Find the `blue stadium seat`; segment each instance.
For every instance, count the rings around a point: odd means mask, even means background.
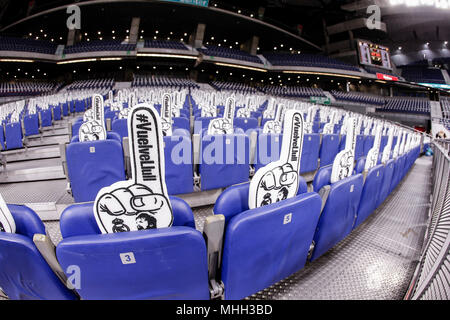
[[[334,160],[335,157],[339,151],[339,143],[340,143],[338,134],[326,134],[322,136],[322,140],[320,150],[319,156],[320,160],[320,167],[321,167],[332,164]]]
[[[378,197],[377,206],[381,205],[383,202],[388,196],[391,190],[390,188],[392,179],[394,174],[395,166],[395,160],[391,159],[392,160],[388,160],[385,166],[384,170],[383,179],[379,193]]]
[[[17,122],[12,123],[6,124],[5,129],[6,149],[9,150],[23,148],[22,135],[22,130],[21,123]]]
[[[201,157],[200,161],[199,170],[201,177],[201,190],[207,190],[226,187],[231,185],[248,181],[249,177],[249,147],[250,147],[248,135],[238,133],[229,135],[203,135],[201,142],[200,153]]]
[[[39,130],[39,119],[38,114],[30,114],[23,117],[23,123],[25,131],[25,136],[37,135],[40,133]]]
[[[96,223],[91,203],[70,206],[63,213],[60,220],[61,232],[63,239],[57,246],[57,257],[64,270],[71,265],[78,265],[82,271],[82,283],[81,288],[77,290],[82,299],[132,300],[159,299],[205,300],[209,299],[208,273],[206,246],[201,233],[195,229],[194,217],[190,208],[183,200],[170,196],[174,217],[173,227],[166,228],[109,234],[101,234]],[[120,257],[132,253],[136,263],[123,264]]]
[[[280,156],[282,140],[282,134],[272,134],[262,133],[262,130],[257,130],[258,134],[256,147],[255,154],[254,166],[256,171],[263,167],[269,163],[279,160]]]
[[[296,272],[304,267],[320,213],[321,199],[317,193],[303,193],[287,200],[250,210],[248,208],[248,202],[249,182],[226,189],[217,200],[214,209],[214,214],[222,214],[226,217],[226,221],[221,272],[221,278],[225,286],[225,299],[230,300],[242,299],[270,286]],[[287,222],[286,217],[290,217]]]
[[[35,212],[28,207],[16,205],[8,205],[16,226],[16,234],[0,232],[0,286],[11,300],[57,300],[76,299],[75,295],[63,285],[61,281],[51,269],[38,250],[33,242],[33,238],[35,234],[46,234],[44,225]]]
[[[363,150],[364,156],[368,156],[367,155],[369,151],[373,146],[375,138],[375,136],[371,135],[367,135],[369,136],[365,136],[364,143],[364,148]]]
[[[362,174],[357,174],[331,184],[330,180],[332,169],[332,165],[320,168],[315,177],[313,183],[314,191],[319,192],[325,185],[330,185],[329,193],[322,211],[320,217],[314,237],[315,246],[311,257],[311,261],[315,260],[333,247],[350,233],[357,215],[357,211],[363,187],[363,178]]]
[[[51,109],[53,113],[53,120],[57,121],[62,119],[62,111],[60,106],[58,105],[54,106],[52,106]]]
[[[258,126],[258,119],[254,118],[234,118],[233,123],[235,128],[236,127],[240,128],[245,131],[244,132],[248,133],[249,131],[247,130],[252,130],[257,128]]]
[[[50,107],[49,109],[43,110],[40,111],[41,125],[41,127],[48,127],[52,126],[52,115]]]
[[[73,142],[66,146],[66,154],[68,174],[73,196],[76,202],[80,202],[93,201],[101,188],[108,186],[118,181],[125,180],[125,176],[124,157],[121,143],[115,139],[108,139],[103,141],[81,142]]]
[[[358,227],[378,206],[378,200],[383,181],[384,165],[381,164],[374,167],[369,170],[365,179],[357,212],[357,217],[353,227],[354,228]]]
[[[318,165],[320,146],[320,136],[317,132],[312,134],[305,134],[303,140],[303,145],[301,161],[300,168],[300,174],[311,172],[317,170],[319,163]]]
[[[0,140],[1,150],[5,150],[6,149],[5,140],[5,131],[4,133],[5,128],[2,124],[0,127]]]

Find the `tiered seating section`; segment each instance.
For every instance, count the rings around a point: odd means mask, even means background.
[[[335,59],[328,57],[320,55],[308,54],[300,54],[278,53],[264,53],[264,57],[274,66],[292,66],[315,67],[323,68],[340,69],[350,71],[354,71],[358,72],[361,71],[357,67]]]
[[[155,77],[149,76],[135,75],[132,83],[132,87],[169,87],[171,86],[179,88],[197,88],[199,87],[197,83],[191,79],[179,77],[173,77],[165,76],[167,77],[159,76]]]
[[[407,80],[412,82],[421,83],[428,83],[445,84],[445,80],[440,69],[424,67],[416,66],[409,67],[407,66],[402,68],[402,76]]]
[[[37,53],[48,54],[55,54],[57,47],[57,45],[49,41],[39,40],[24,39],[20,38],[6,37],[0,37],[0,51],[17,51]]]
[[[65,47],[64,54],[73,54],[85,52],[111,51],[132,51],[136,49],[136,45],[132,44],[123,43],[119,40],[95,40],[93,41],[85,42],[81,42],[74,45]]]
[[[75,90],[81,90],[85,89],[87,90],[96,89],[101,90],[108,89],[108,90],[113,88],[115,84],[115,83],[114,79],[110,78],[106,79],[102,79],[82,80],[76,81],[66,87],[66,90],[70,91]]]
[[[147,48],[169,49],[182,50],[188,50],[188,48],[182,43],[177,41],[161,40],[151,40],[147,39],[144,43],[144,47]]]
[[[363,127],[356,139],[355,157],[357,164],[353,174],[332,184],[330,180],[333,159],[345,144],[345,137],[336,133],[320,135],[318,130],[304,136],[300,173],[314,173],[314,178],[308,187],[304,178],[299,177],[299,190],[297,196],[255,209],[249,209],[250,143],[249,132],[236,125],[234,134],[226,134],[224,139],[200,131],[201,154],[210,152],[212,146],[223,145],[224,157],[217,163],[202,162],[199,169],[201,189],[225,188],[215,203],[213,214],[205,223],[205,236],[197,230],[192,210],[186,202],[177,197],[170,197],[174,217],[172,226],[168,228],[102,235],[95,221],[92,202],[100,188],[126,179],[122,138],[114,129],[114,121],[128,122],[114,117],[112,130],[104,141],[79,142],[76,135],[66,147],[66,159],[71,188],[74,192],[83,184],[82,190],[90,199],[79,201],[75,192],[74,196],[77,203],[66,208],[59,219],[62,241],[57,244],[56,249],[39,251],[35,243],[45,244],[45,229],[37,214],[26,206],[8,205],[16,225],[16,233],[0,233],[0,265],[1,271],[0,286],[10,299],[135,299],[207,299],[221,297],[232,300],[243,299],[268,287],[302,269],[308,260],[312,263],[346,237],[374,212],[392,192],[410,169],[420,152],[418,145],[403,153],[362,173],[368,151],[373,147],[374,137],[363,135]],[[164,137],[166,182],[170,195],[194,182],[192,163],[188,160],[192,155],[191,135],[181,128],[178,134]],[[79,93],[76,99],[57,102],[39,111],[42,119],[56,120],[71,113],[87,110],[92,99]],[[191,104],[196,121],[211,120],[198,118],[199,104],[208,100],[210,92],[195,92],[184,90],[179,93],[185,96],[181,114],[173,123],[189,123],[190,114],[186,112]],[[75,265],[82,270],[82,286],[74,286],[77,295],[66,287],[67,282],[57,277],[48,263],[47,254],[70,276]],[[272,140],[281,146],[282,135],[264,134],[255,127],[257,148]],[[175,164],[171,155],[179,143],[184,144],[182,150],[188,154],[187,163]],[[5,129],[7,145],[10,134],[21,137],[21,124],[7,123]],[[28,116],[34,126],[39,126],[38,115],[29,113],[25,107],[20,114],[28,127]],[[261,114],[267,107],[267,103],[254,96],[252,107],[260,103],[255,112]],[[257,152],[255,165],[262,166],[276,160],[276,155],[262,161]],[[130,193],[130,203],[136,203],[147,195]],[[105,115],[114,112],[112,108],[116,101],[105,101]],[[223,289],[210,290],[216,283],[223,283]],[[238,158],[235,153],[245,151],[246,157]],[[214,249],[209,243],[224,243]],[[316,123],[321,117],[317,114],[311,120]],[[242,149],[228,148],[239,143]],[[382,147],[386,142],[388,137],[382,136]],[[142,95],[147,96],[145,90],[139,90]],[[153,107],[159,108],[156,99]],[[155,90],[153,97],[161,94]]]
[[[377,96],[365,93],[357,92],[345,92],[333,90],[331,92],[334,97],[339,101],[367,104],[378,106],[383,106],[385,103],[385,99],[379,96]]]
[[[54,83],[44,82],[13,82],[9,83],[5,82],[0,82],[0,96],[28,96],[44,94],[49,93],[55,90],[58,85]]]
[[[221,46],[221,47],[209,45],[204,48],[196,49],[206,55],[210,56],[214,56],[232,59],[245,61],[260,64],[263,62],[258,57],[237,49],[226,47]]]
[[[279,96],[298,98],[310,98],[311,96],[320,97],[325,97],[324,91],[320,88],[301,87],[297,86],[279,86],[269,85],[262,88],[262,91],[268,94]]]
[[[430,114],[430,104],[429,100],[424,98],[394,97],[390,98],[386,98],[386,103],[384,107],[377,109],[377,111],[390,112],[410,113],[423,114]]]
[[[228,91],[226,90],[244,93],[254,93],[258,92],[258,90],[246,84],[240,83],[231,82],[217,81],[213,81],[209,84],[217,90],[222,91]]]

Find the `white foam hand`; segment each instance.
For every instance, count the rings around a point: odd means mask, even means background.
[[[162,126],[160,117],[154,108],[146,104],[140,104],[131,109],[127,122],[130,141],[130,159],[132,171],[132,179],[127,181],[121,181],[100,190],[95,200],[94,207],[94,212],[97,223],[102,233],[110,233],[168,227],[172,225],[173,216],[165,182],[165,169]]]
[[[85,122],[80,126],[78,134],[80,142],[101,140],[105,140],[107,136],[106,130],[104,122],[104,112],[103,97],[95,93],[92,98],[92,119]],[[86,111],[85,115],[89,116]]]

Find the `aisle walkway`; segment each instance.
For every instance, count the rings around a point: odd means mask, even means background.
[[[310,263],[299,272],[250,298],[257,299],[332,300],[402,300],[405,294],[419,258],[426,227],[431,187],[431,182],[430,178],[432,161],[431,157],[422,157],[417,160],[408,174],[381,206],[362,224],[334,248],[314,262]]]

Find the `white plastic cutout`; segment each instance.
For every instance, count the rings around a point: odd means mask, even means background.
[[[356,141],[356,129],[357,127],[356,122],[356,118],[347,118],[344,123],[343,127],[346,126],[346,141],[344,150],[343,150],[337,154],[333,163],[333,164],[330,182],[333,183],[346,178],[352,175],[354,164],[355,151]]]
[[[172,108],[171,97],[169,93],[164,93],[161,108],[161,113],[162,131],[164,136],[171,136],[172,134]]]
[[[302,152],[304,132],[303,123],[303,117],[301,112],[294,110],[287,110],[284,121],[284,136],[281,149],[280,158],[278,161],[270,163],[257,171],[251,181],[249,188],[249,208],[252,209],[294,197],[298,191],[300,166]]]
[[[12,215],[5,202],[2,196],[0,194],[0,232],[13,233],[17,232],[16,231],[16,227],[15,222]]]
[[[375,135],[373,147],[369,150],[366,158],[364,170],[367,171],[376,166],[378,161],[379,151],[381,143],[381,139],[382,129],[383,131],[382,125],[378,124],[375,128]]]
[[[80,142],[90,141],[105,140],[107,135],[105,125],[104,116],[103,97],[95,93],[92,98],[92,111],[93,119],[84,123],[80,126],[78,134]]]
[[[223,118],[214,119],[210,121],[208,128],[208,135],[227,134],[233,134],[234,132],[233,122],[235,111],[235,98],[229,97],[226,101]]]
[[[112,233],[170,227],[173,222],[173,215],[165,181],[165,169],[162,126],[160,117],[155,109],[147,104],[137,104],[130,112],[128,119],[128,125],[130,156],[132,175],[132,180],[118,182],[108,187],[102,188],[97,195],[94,204],[94,216],[102,233]]]
[[[285,107],[283,104],[279,104],[277,108],[276,113],[274,120],[270,120],[265,123],[263,129],[263,133],[270,134],[281,134],[282,130],[282,127],[283,119],[285,111]]]
[[[389,127],[388,130],[388,140],[386,145],[383,150],[381,162],[385,165],[390,158],[394,134],[394,129],[393,127]]]

